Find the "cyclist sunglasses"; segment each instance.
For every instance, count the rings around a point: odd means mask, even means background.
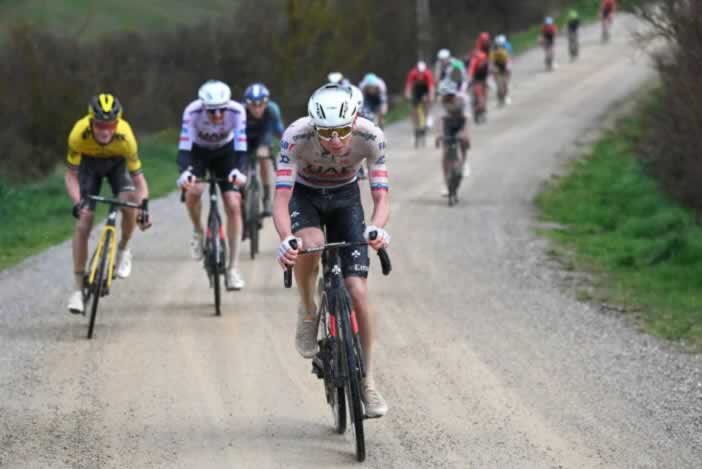
[[[317,135],[322,139],[327,141],[332,140],[337,135],[339,139],[343,140],[351,136],[352,132],[352,125],[347,126],[334,128],[324,128],[316,127]]]
[[[92,125],[93,123],[93,127],[97,130],[116,130],[118,123],[117,121],[103,121],[93,120]]]
[[[225,108],[216,108],[212,109],[207,109],[207,114],[211,116],[213,116],[219,114],[221,115],[224,114],[225,110]]]

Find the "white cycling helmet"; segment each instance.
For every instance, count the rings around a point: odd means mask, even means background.
[[[352,124],[358,113],[360,108],[358,97],[355,92],[353,87],[334,84],[326,84],[315,91],[310,98],[308,102],[308,114],[312,119],[316,127],[325,128],[333,128],[344,127]],[[360,97],[362,103],[362,93],[358,90]]]
[[[437,54],[437,58],[440,60],[448,60],[451,56],[451,54],[449,50],[445,48],[441,49],[440,49]]]
[[[548,25],[552,25],[553,23],[553,18],[550,16],[549,16],[545,18],[545,24]]]
[[[343,79],[344,78],[342,73],[338,72],[332,72],[330,73],[329,73],[327,78],[328,78],[329,83],[336,84],[340,84]]]
[[[379,87],[380,85],[380,80],[378,76],[376,74],[372,73],[367,73],[362,81],[365,83],[365,86],[372,87]]]
[[[446,79],[441,81],[438,88],[438,92],[440,96],[452,95],[456,95],[458,92],[458,86],[456,82],[450,79]]]
[[[218,80],[207,80],[200,88],[198,92],[198,96],[206,109],[213,109],[220,108],[227,104],[231,99],[231,91],[228,85]]]
[[[417,69],[420,73],[424,72],[427,68],[427,66],[425,62],[420,60],[420,61],[417,62]]]
[[[506,41],[506,36],[502,34],[501,34],[496,37],[495,42],[497,46],[502,47],[506,44],[507,40]]]

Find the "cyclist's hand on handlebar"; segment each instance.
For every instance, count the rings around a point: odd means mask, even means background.
[[[376,251],[382,248],[386,248],[390,244],[391,237],[388,232],[381,228],[372,225],[366,227],[364,234],[364,238],[367,240],[369,245]],[[375,233],[375,237],[371,236],[372,233]]]
[[[87,206],[87,204],[82,200],[74,204],[72,208],[72,214],[74,218],[79,219],[80,219],[80,214],[83,212],[88,213]]]
[[[197,179],[190,169],[187,169],[181,173],[176,182],[178,188],[182,190],[187,190],[193,187]]]
[[[242,173],[237,169],[234,169],[229,173],[228,178],[229,182],[233,184],[238,187],[246,184],[247,180],[247,176]]]
[[[152,219],[148,207],[148,199],[143,199],[142,202],[141,207],[137,216],[137,222],[141,230],[144,231],[152,226]]]
[[[278,249],[277,259],[282,268],[285,269],[289,266],[293,266],[298,256],[299,249],[302,247],[302,240],[293,236],[287,236],[281,243]],[[295,241],[297,245],[295,249],[291,244],[292,241]]]

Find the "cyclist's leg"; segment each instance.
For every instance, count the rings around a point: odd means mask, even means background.
[[[242,217],[242,198],[239,188],[228,182],[219,182],[218,184],[222,194],[223,203],[227,218],[226,226],[229,249],[229,268],[238,271],[239,257],[240,257],[241,235],[243,226]],[[247,163],[246,158],[242,155],[235,155],[232,147],[225,147],[225,149],[218,150],[216,158],[212,159],[210,163],[211,171],[215,174],[218,179],[226,179],[231,171],[236,168],[241,172],[245,174],[247,170]]]
[[[107,176],[112,189],[113,195],[123,201],[137,203],[136,196],[136,190],[132,179],[127,169],[126,160],[120,159],[113,162],[113,166]],[[127,208],[122,208],[121,231],[121,238],[118,245],[118,250],[125,250],[136,226],[136,218],[137,214],[135,209]]]
[[[199,234],[201,238],[203,233],[202,220],[202,211],[201,196],[205,188],[205,184],[200,183],[187,190],[185,194],[185,205],[193,227],[193,232]],[[198,147],[194,146],[192,152],[192,159],[188,162],[188,166],[191,166],[193,174],[198,178],[202,178],[205,176],[207,164],[207,155],[206,151]]]
[[[297,184],[294,189],[289,205],[289,210],[291,218],[291,228],[295,236],[301,238],[303,248],[323,245],[325,241],[322,226],[321,214],[313,199],[315,195],[314,189],[309,189]],[[296,281],[302,304],[307,313],[306,319],[312,319],[316,312],[316,306],[314,298],[316,291],[316,284],[319,273],[320,254],[310,254],[298,257],[294,271]]]
[[[98,195],[100,192],[101,181],[102,177],[95,166],[96,160],[88,158],[82,158],[81,163],[78,169],[78,176],[81,201],[86,204],[86,210],[81,210],[75,228],[72,244],[75,290],[81,290],[82,286],[88,252],[88,241],[94,219],[95,202],[87,199],[88,195]]]

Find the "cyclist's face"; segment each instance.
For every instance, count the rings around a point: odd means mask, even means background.
[[[319,137],[319,141],[322,147],[326,150],[335,155],[341,155],[347,150],[350,145],[351,141],[351,136],[350,132],[345,138],[340,138],[338,133],[334,132],[329,139]],[[351,127],[355,126],[355,121],[354,123]]]
[[[92,127],[93,135],[97,143],[104,145],[109,144],[113,137],[117,127],[117,121],[111,122],[92,121]]]
[[[266,107],[266,103],[263,101],[259,102],[247,102],[246,106],[248,110],[256,119],[260,119],[265,111]]]

